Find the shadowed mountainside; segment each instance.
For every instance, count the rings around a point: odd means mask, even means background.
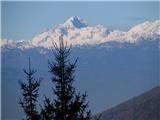
[[[101,113],[101,120],[160,120],[160,86],[156,87],[139,96],[129,100],[128,101],[114,107]]]

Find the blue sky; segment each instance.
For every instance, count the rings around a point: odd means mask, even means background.
[[[159,3],[157,2],[2,2],[2,38],[12,39],[14,40],[27,39],[25,40],[30,39],[35,36],[46,28],[51,28],[55,26],[57,24],[63,23],[70,17],[75,15],[80,17],[84,19],[91,25],[101,24],[111,29],[123,29],[125,30],[136,24],[149,20],[154,20],[158,19],[158,9]]]

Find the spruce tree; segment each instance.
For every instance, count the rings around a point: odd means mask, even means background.
[[[20,102],[19,103],[23,109],[26,116],[25,120],[39,120],[40,118],[40,116],[37,110],[36,105],[37,99],[39,94],[38,93],[39,88],[40,84],[40,80],[36,80],[34,77],[34,75],[36,72],[36,70],[32,69],[31,66],[30,57],[29,59],[29,66],[28,71],[25,69],[23,69],[24,72],[26,76],[26,81],[24,82],[20,81],[20,84],[22,92],[22,98],[20,98]]]
[[[90,114],[90,110],[88,110],[88,102],[86,102],[87,93],[83,94],[82,95],[79,91],[77,94],[75,87],[73,85],[74,79],[75,81],[75,76],[74,74],[76,66],[77,60],[75,60],[72,64],[70,61],[69,57],[71,50],[71,46],[69,47],[67,47],[67,42],[64,46],[63,38],[61,35],[59,38],[59,44],[58,46],[55,42],[54,44],[54,48],[53,53],[54,51],[54,58],[55,60],[51,62],[49,62],[49,72],[50,72],[52,76],[53,88],[53,92],[56,97],[52,100],[48,99],[50,98],[45,97],[44,106],[43,108],[42,106],[41,117],[44,120],[90,120],[91,118]]]

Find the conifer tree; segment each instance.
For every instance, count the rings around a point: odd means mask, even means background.
[[[40,80],[36,80],[34,77],[34,75],[36,72],[36,70],[32,69],[31,66],[30,57],[29,60],[29,66],[28,71],[25,69],[23,69],[24,72],[26,76],[26,81],[24,82],[20,81],[20,84],[22,92],[22,98],[21,98],[19,103],[23,109],[26,116],[25,120],[39,120],[40,118],[40,116],[37,110],[36,105],[37,99],[39,94],[38,93],[39,88],[40,84]]]
[[[58,46],[55,42],[54,47],[55,49],[53,50],[54,54],[55,60],[51,62],[49,62],[49,72],[50,72],[52,76],[53,88],[53,92],[56,97],[55,96],[54,100],[50,100],[49,98],[45,97],[44,106],[43,108],[42,106],[41,117],[44,120],[90,120],[91,118],[90,114],[90,110],[88,110],[88,102],[86,102],[87,93],[83,94],[82,95],[79,91],[77,94],[75,87],[74,88],[73,83],[75,79],[74,73],[75,71],[77,60],[74,61],[76,62],[71,63],[69,57],[71,50],[71,45],[68,49],[67,44],[67,42],[64,46],[63,38],[61,35],[59,38],[59,44]]]

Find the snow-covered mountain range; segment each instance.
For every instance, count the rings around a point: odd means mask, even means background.
[[[79,17],[78,16],[74,16],[70,18],[63,24],[60,24],[56,26],[41,33],[30,40],[23,40],[18,41],[12,40],[2,39],[1,41],[1,45],[2,47],[13,48],[20,48],[24,49],[38,47],[47,48],[47,49],[52,47],[53,45],[53,41],[58,43],[59,39],[59,35],[63,35],[64,41],[66,41],[74,46],[89,45],[95,45],[105,43],[111,41],[115,41],[123,43],[124,42],[134,43],[139,41],[143,39],[148,40],[152,40],[156,39],[160,37],[160,20],[151,21],[147,21],[138,25],[134,26],[127,31],[113,30],[111,30],[101,25],[91,26],[89,26],[87,22]]]

